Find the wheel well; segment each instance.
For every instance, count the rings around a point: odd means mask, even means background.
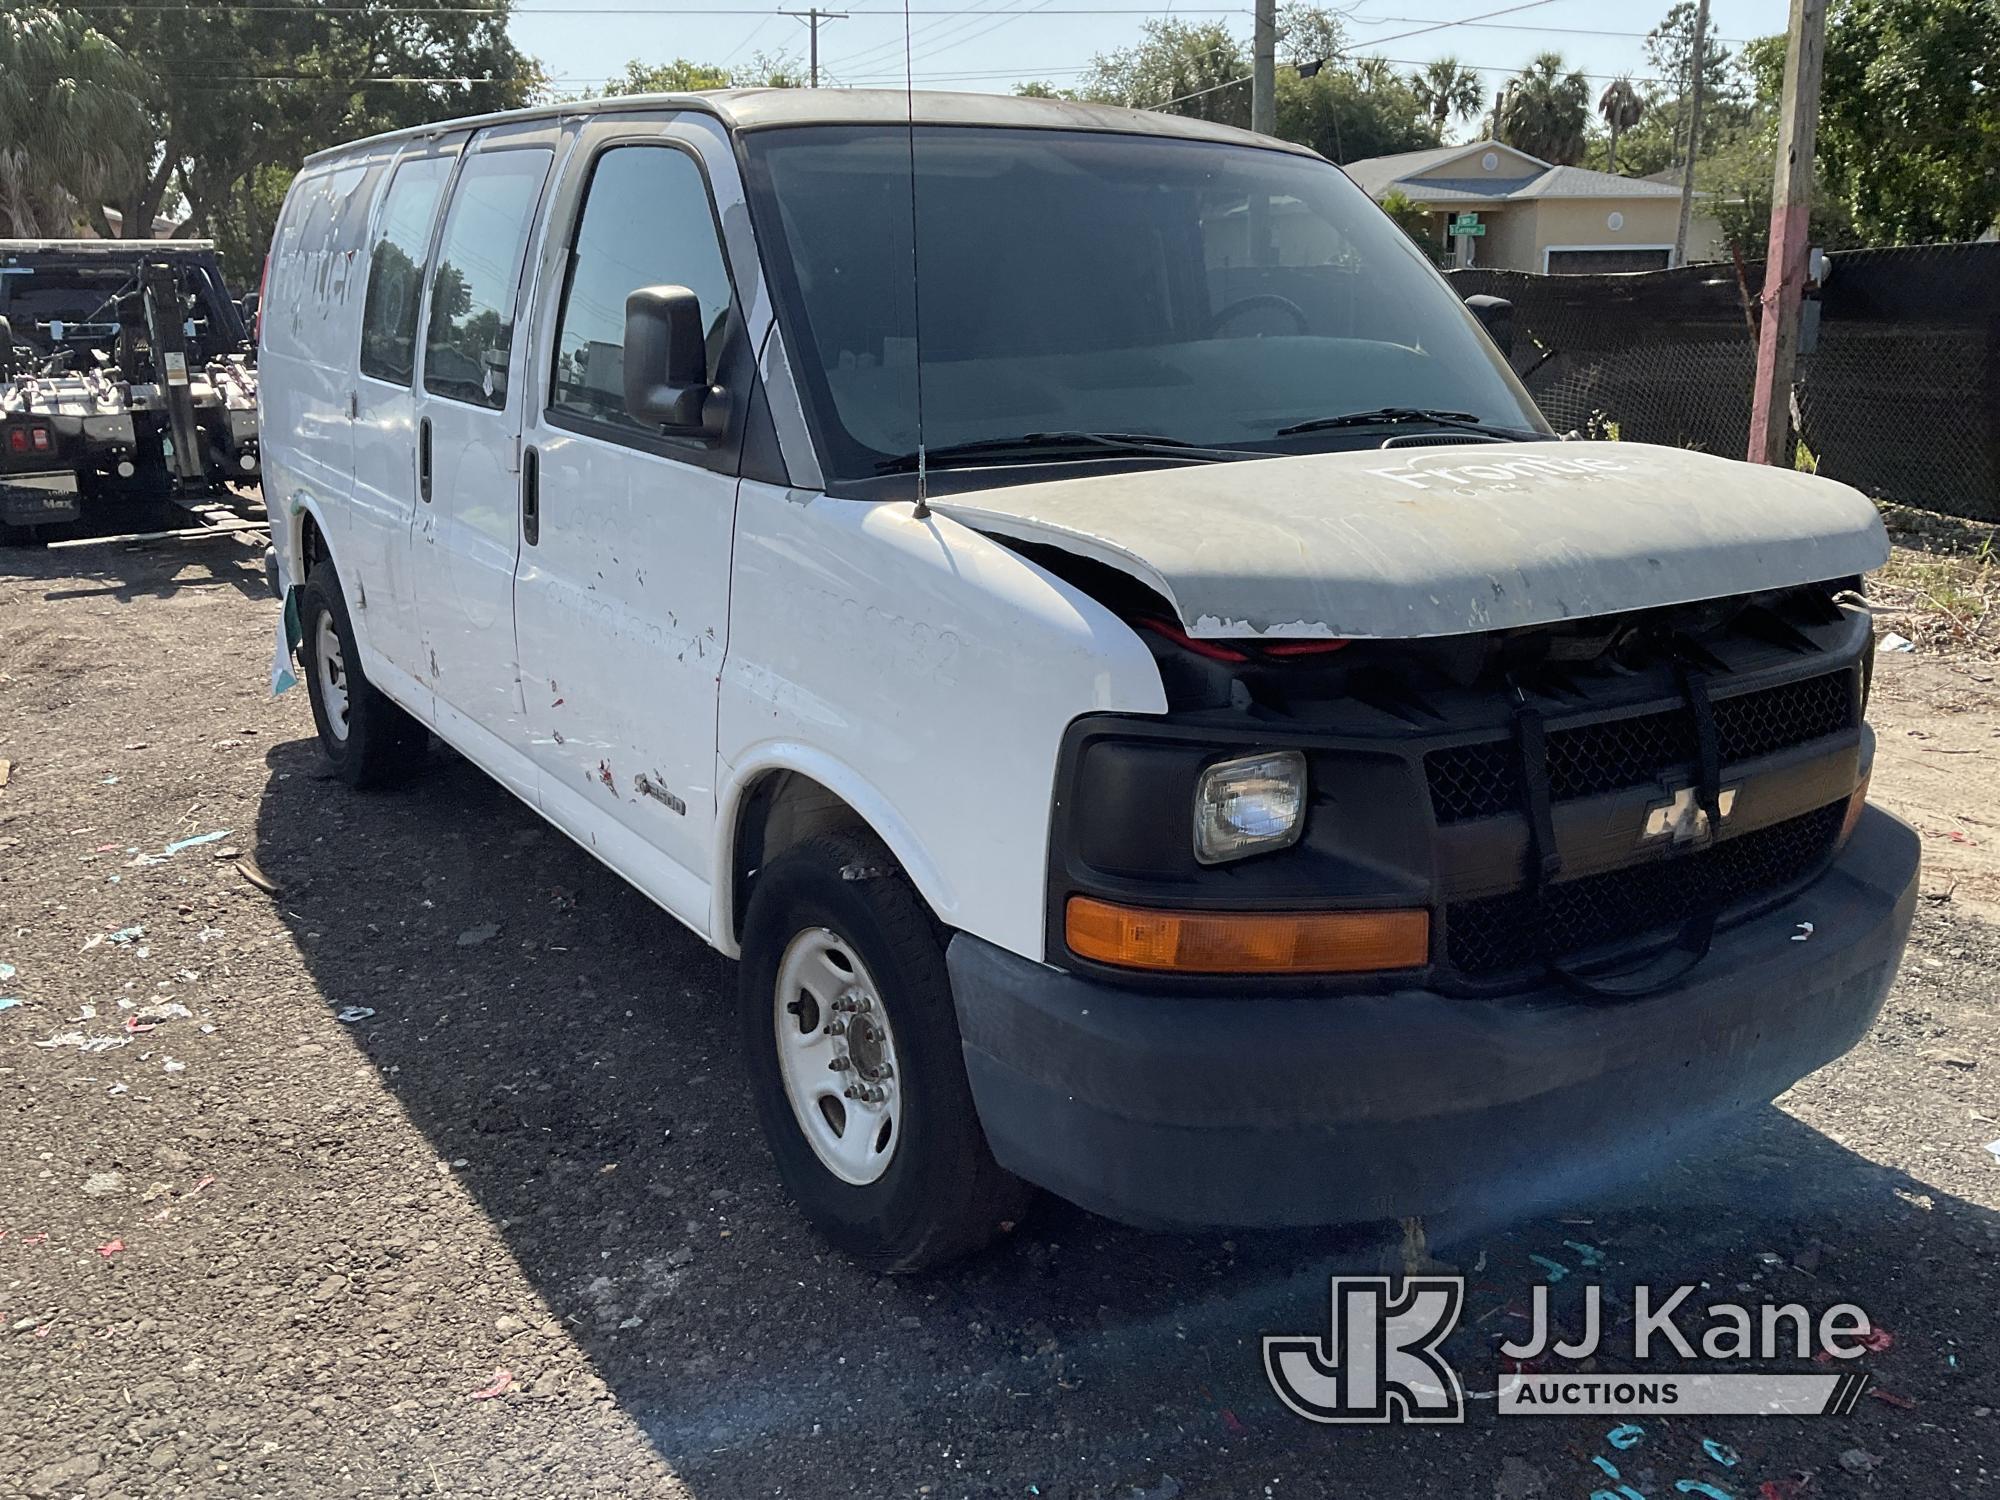
[[[311,512],[307,510],[301,518],[300,551],[303,571],[300,583],[309,577],[313,569],[327,554],[324,538]]]
[[[732,880],[732,926],[734,936],[740,940],[752,890],[758,873],[782,852],[814,834],[853,828],[875,836],[864,818],[836,794],[800,772],[777,770],[760,777],[744,797],[738,817]]]

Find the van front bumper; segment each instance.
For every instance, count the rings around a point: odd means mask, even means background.
[[[1907,824],[1871,807],[1828,872],[1782,906],[1718,933],[1711,951],[1677,987],[1640,999],[1595,1002],[1559,985],[1497,999],[1463,999],[1415,989],[1368,995],[1209,996],[1136,990],[1069,975],[961,934],[947,955],[974,1101],[997,1160],[1009,1170],[1099,1214],[1142,1225],[1308,1225],[1493,1208],[1522,1212],[1538,1201],[1625,1181],[1688,1146],[1709,1121],[1762,1104],[1858,1043],[1880,1011],[1908,935],[1917,893],[1919,841]]]

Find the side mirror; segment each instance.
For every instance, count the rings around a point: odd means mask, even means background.
[[[722,436],[727,424],[726,394],[708,384],[706,339],[697,295],[686,287],[667,285],[640,288],[627,295],[622,373],[625,408],[634,420],[672,435],[713,440]]]
[[[260,305],[260,294],[250,293],[242,297],[238,304],[240,314],[247,327],[255,328]]]
[[[1478,294],[1466,298],[1464,302],[1503,354],[1511,358],[1514,346],[1513,327],[1514,306],[1510,300],[1487,294]]]

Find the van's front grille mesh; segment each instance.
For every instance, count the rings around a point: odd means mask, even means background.
[[[1546,740],[1552,795],[1558,802],[1657,783],[1664,773],[1687,770],[1698,757],[1691,711],[1682,708],[1550,731]],[[1722,762],[1728,766],[1852,729],[1856,713],[1851,668],[1715,701],[1714,710]],[[1517,753],[1512,740],[1494,740],[1434,751],[1425,760],[1434,813],[1442,825],[1521,810],[1524,801]]]
[[[1549,886],[1538,896],[1531,889],[1449,904],[1444,909],[1444,957],[1451,967],[1469,978],[1491,977],[1526,968],[1544,957],[1562,958],[1601,945],[1671,930],[1690,920],[1762,894],[1777,893],[1810,877],[1831,854],[1848,806],[1844,800],[1762,829],[1724,840],[1706,849]]]

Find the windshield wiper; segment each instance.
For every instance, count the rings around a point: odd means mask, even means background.
[[[983,459],[1004,460],[1016,457],[1047,461],[1098,456],[1103,453],[1149,455],[1192,462],[1210,462],[1257,456],[1237,450],[1208,447],[1161,435],[1107,432],[1057,431],[975,440],[929,448],[923,454],[925,466],[947,467]],[[878,473],[913,472],[918,466],[918,454],[914,451],[880,461],[875,467]]]
[[[1389,425],[1422,425],[1511,438],[1526,438],[1540,436],[1526,429],[1501,426],[1484,422],[1474,413],[1444,410],[1404,407],[1384,407],[1294,423],[1277,429],[1274,436],[1285,436],[1349,427]]]

